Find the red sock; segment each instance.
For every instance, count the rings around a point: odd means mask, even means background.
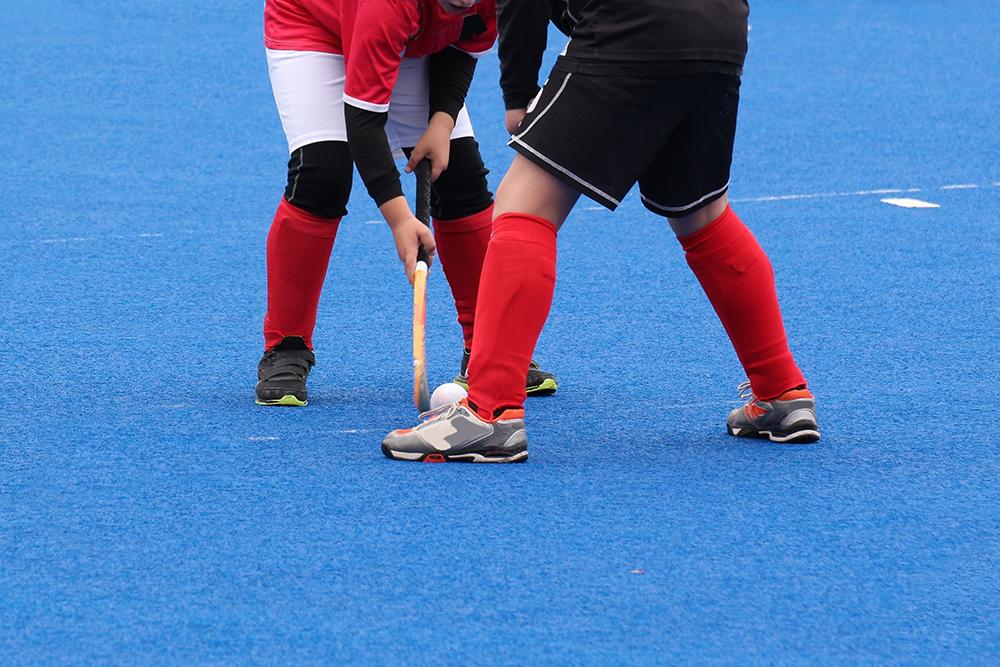
[[[267,239],[267,312],[264,319],[265,348],[278,345],[285,336],[301,336],[307,345],[312,350],[312,335],[315,324],[319,300],[340,218],[326,219],[311,214],[281,199]]]
[[[686,253],[687,262],[696,275],[725,328],[750,381],[755,396],[762,400],[770,400],[791,389],[806,383],[789,349],[780,311],[771,263],[751,232],[728,206],[720,217],[695,233],[679,239]]]
[[[493,208],[491,204],[487,209],[469,216],[450,220],[434,220],[434,232],[438,256],[452,292],[466,348],[471,348],[472,344],[476,305],[482,267],[490,237]]]
[[[481,416],[490,418],[499,407],[522,407],[525,399],[525,380],[533,352],[551,306],[556,276],[556,228],[551,222],[535,216],[519,213],[507,213],[493,220],[493,231],[483,267],[476,316],[476,328],[469,369],[470,399],[479,409]]]

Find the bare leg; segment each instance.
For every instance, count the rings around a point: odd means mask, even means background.
[[[554,225],[556,229],[560,228],[580,196],[578,192],[522,156],[518,153],[501,183],[496,196],[494,208],[494,218],[507,213],[523,213],[545,219]]]
[[[701,209],[687,216],[670,218],[669,222],[676,236],[680,237],[690,235],[698,231],[720,217],[725,211],[729,203],[725,194],[718,199]]]

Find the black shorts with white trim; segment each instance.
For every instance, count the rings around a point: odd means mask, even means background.
[[[692,72],[595,74],[585,71],[564,71],[557,65],[508,144],[526,158],[605,207],[614,210],[634,184],[638,182],[643,203],[650,211],[666,217],[681,217],[697,211],[727,193],[739,103],[740,76],[731,73],[711,71]]]

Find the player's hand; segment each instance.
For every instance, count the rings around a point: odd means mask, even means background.
[[[513,136],[517,131],[526,114],[526,108],[517,108],[515,109],[508,109],[505,114],[505,126],[508,132]]]
[[[408,173],[412,172],[423,158],[429,159],[431,163],[431,181],[435,181],[447,168],[449,163],[451,134],[454,128],[454,121],[447,113],[437,112],[432,117],[426,130],[418,141],[404,170]]]
[[[412,286],[417,258],[418,249],[421,245],[426,249],[430,263],[436,251],[436,247],[433,235],[430,229],[414,216],[410,216],[390,224],[399,258],[403,264],[407,277]]]

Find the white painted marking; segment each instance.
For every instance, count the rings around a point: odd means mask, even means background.
[[[898,189],[900,188],[891,188],[889,189],[878,189],[848,193],[839,193],[845,196],[864,196],[869,195],[892,194],[911,192],[920,192],[921,188]]]
[[[366,433],[375,432],[375,429],[345,429],[339,430],[334,431],[335,433],[352,434]]]
[[[583,210],[588,211],[602,211],[607,210],[605,207],[601,206],[588,206],[583,209]]]
[[[891,189],[879,189],[850,192],[839,192],[817,193],[782,195],[732,199],[731,201],[736,203],[747,202],[760,202],[791,201],[824,198],[849,197],[870,196],[874,195],[908,193],[920,192],[921,188],[909,188],[905,189],[897,188]]]
[[[278,436],[251,436],[246,439],[252,441],[276,441],[280,439]]]
[[[882,202],[891,205],[904,208],[927,209],[940,208],[941,205],[921,200],[906,198],[885,198],[880,200]]]
[[[25,243],[55,244],[68,243],[93,242],[111,239],[114,240],[124,240],[138,238],[159,238],[165,235],[161,233],[144,233],[133,235],[125,235],[113,234],[102,237],[70,237],[39,239],[29,240],[18,242],[12,244]]]
[[[71,237],[68,238],[43,239],[39,241],[40,243],[51,244],[60,243],[83,242],[95,241],[97,237]]]
[[[836,193],[813,193],[811,194],[785,195],[768,196],[745,198],[740,198],[730,199],[732,203],[763,202],[790,201],[808,199],[834,197],[839,195]]]
[[[635,575],[641,575],[646,573],[647,572],[643,569],[640,568],[637,568],[630,570],[629,573]]]
[[[379,220],[369,220],[364,222],[364,224],[371,225],[377,225],[381,223],[383,221]]]
[[[864,190],[849,192],[831,192],[809,193],[736,198],[729,200],[735,203],[746,203],[750,202],[759,203],[793,201],[828,198],[873,196],[891,194],[915,193],[924,191],[925,188],[887,188]],[[927,188],[927,190],[975,190],[986,186],[971,183],[967,184],[956,184]],[[1000,182],[992,182],[993,186],[1000,187]]]

